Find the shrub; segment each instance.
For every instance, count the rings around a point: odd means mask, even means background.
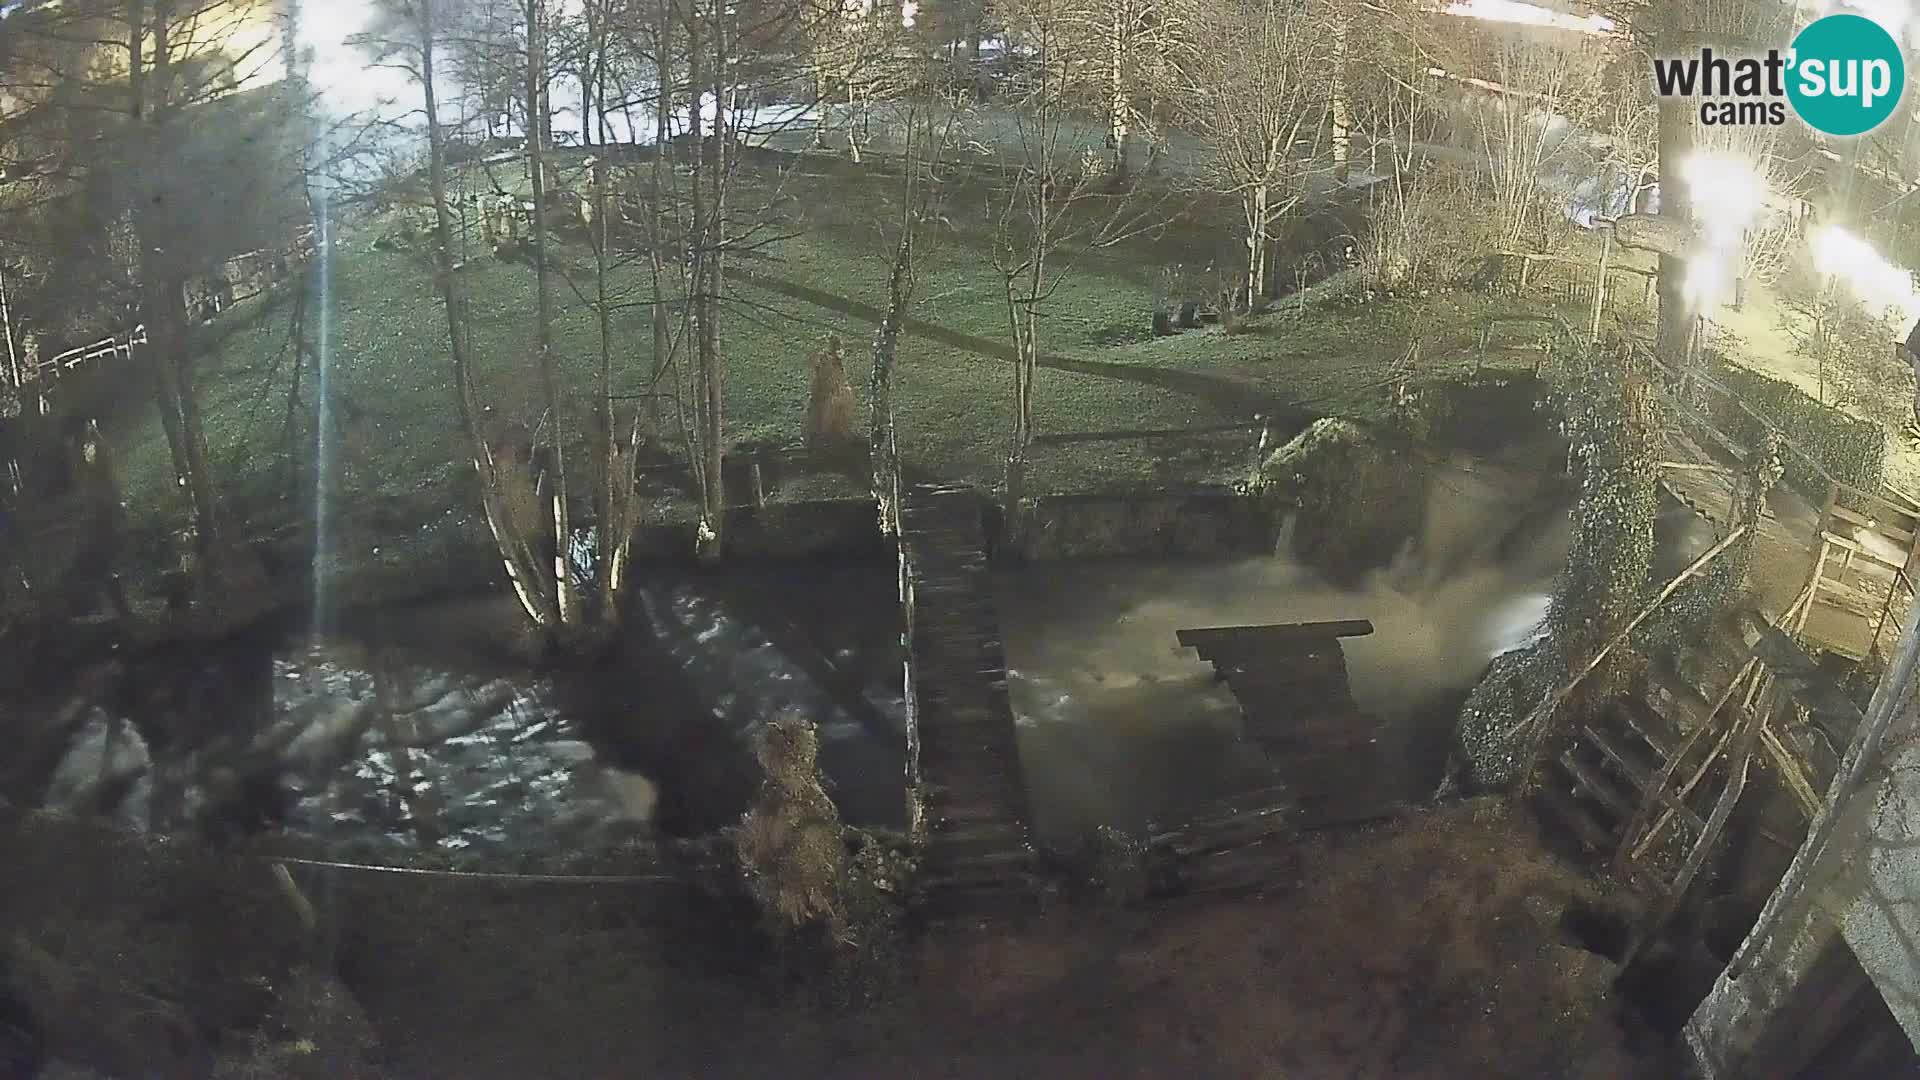
[[[1383,183],[1372,207],[1371,224],[1357,247],[1361,272],[1371,289],[1390,294],[1460,283],[1472,275],[1496,243],[1479,210],[1485,195],[1470,176],[1454,166],[1430,166],[1417,172],[1400,171]]]
[[[1828,494],[1828,483],[1819,468],[1842,482],[1871,491],[1880,488],[1884,474],[1885,436],[1880,425],[1824,404],[1792,384],[1723,362],[1716,364],[1715,376],[1770,425],[1785,434],[1803,453],[1785,452],[1785,481],[1811,500],[1822,503]],[[1713,423],[1745,446],[1760,446],[1764,441],[1764,427],[1743,411],[1717,403]]]

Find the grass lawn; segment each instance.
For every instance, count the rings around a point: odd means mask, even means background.
[[[1522,302],[1475,293],[1365,303],[1295,300],[1236,335],[1208,328],[1157,340],[1149,330],[1164,265],[1201,265],[1232,250],[1232,236],[1179,221],[1161,234],[1063,256],[1072,266],[1046,305],[1036,409],[1041,433],[1183,428],[1249,422],[1262,412],[1371,415],[1383,406],[1382,370],[1418,339],[1422,364],[1443,372],[1471,362],[1479,317]],[[311,268],[305,330],[310,346],[328,338],[334,508],[343,534],[397,538],[472,502],[446,358],[446,324],[424,249],[380,250],[372,243],[392,221],[368,215],[337,223],[325,297]],[[834,332],[846,343],[849,378],[864,401],[871,339],[885,296],[887,242],[878,228],[892,184],[829,162],[790,170],[778,179],[777,240],[734,260],[722,346],[728,359],[728,426],[735,443],[797,444],[806,405],[809,356]],[[906,466],[917,474],[998,484],[1006,451],[1012,380],[1003,283],[991,260],[994,237],[985,192],[962,185],[923,245],[910,329],[900,348],[896,411]],[[287,291],[242,305],[205,329],[198,377],[220,484],[259,531],[311,516],[309,467],[288,471],[288,455],[311,462],[314,426],[305,416],[286,437],[294,294]],[[471,304],[475,373],[481,401],[506,416],[537,422],[531,268],[486,257],[478,246],[462,275]],[[1229,479],[1250,464],[1251,437],[1222,435],[1217,450],[1135,440],[1036,449],[1033,482],[1039,490],[1093,490],[1126,484]],[[181,519],[158,419],[145,410],[123,422],[116,439],[137,528],[149,536]],[[613,274],[616,395],[640,392],[650,365],[651,338],[639,264]],[[556,346],[574,410],[587,408],[599,353],[595,311],[565,282],[556,282]],[[583,242],[559,242],[552,261],[590,296],[593,254]],[[750,196],[769,196],[777,178],[760,166],[741,189]],[[315,400],[313,371],[303,374],[302,403]],[[787,490],[785,497],[826,493],[833,484]]]

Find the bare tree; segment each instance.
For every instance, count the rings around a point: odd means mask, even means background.
[[[1549,172],[1572,158],[1571,131],[1587,121],[1599,100],[1603,71],[1602,54],[1565,40],[1502,32],[1492,41],[1487,69],[1498,89],[1473,96],[1473,146],[1488,182],[1495,243],[1503,251],[1518,248],[1524,237],[1541,226],[1545,209],[1543,181]]]
[[[866,0],[799,0],[799,17],[815,102],[822,116],[816,130],[816,143],[822,146],[834,112],[844,104],[840,125],[851,161],[861,162],[861,142],[867,138],[871,109],[876,102],[896,95],[904,72],[897,60],[908,40],[900,13],[893,5]]]
[[[1070,97],[1085,78],[1087,59],[1068,46],[1064,29],[1073,0],[1037,0],[1000,9],[1012,47],[1036,58],[1010,85],[1008,95],[1014,134],[997,142],[1004,185],[992,210],[996,219],[995,266],[1002,279],[1010,337],[1014,348],[1013,419],[1006,477],[1007,530],[1017,536],[1022,526],[1026,470],[1034,432],[1034,386],[1041,356],[1042,311],[1072,266],[1074,252],[1117,243],[1158,223],[1157,204],[1102,190],[1100,171],[1077,153]]]
[[[966,112],[963,97],[943,98],[930,94],[924,99],[909,99],[900,116],[903,137],[899,194],[888,267],[886,312],[873,338],[870,395],[869,452],[875,497],[884,534],[897,534],[899,509],[894,498],[899,476],[892,393],[899,343],[915,288],[917,259],[944,196],[947,160]]]
[[[1194,23],[1194,57],[1182,95],[1185,122],[1207,147],[1207,174],[1216,190],[1239,199],[1243,213],[1246,302],[1251,305],[1261,296],[1275,224],[1305,199],[1309,178],[1324,167],[1316,159],[1335,70],[1333,49],[1325,34],[1326,0],[1237,0],[1203,8]]]
[[[439,54],[448,16],[433,0],[407,0],[382,10],[387,21],[363,40],[381,61],[409,72],[421,88],[428,140],[428,180],[434,218],[434,278],[447,320],[448,352],[455,403],[474,467],[479,474],[483,512],[518,600],[533,625],[543,633],[558,634],[563,624],[554,571],[557,543],[551,548],[541,540],[545,531],[536,499],[528,498],[532,460],[531,438],[523,449],[498,436],[491,443],[482,429],[471,369],[471,340],[466,329],[466,299],[455,257],[456,223],[448,192],[447,135],[440,118]]]
[[[1072,0],[1059,6],[1057,49],[1077,58],[1057,68],[1068,81],[1077,105],[1083,102],[1105,119],[1107,147],[1115,180],[1123,183],[1131,172],[1134,144],[1141,130],[1154,124],[1158,95],[1185,56],[1192,4],[1187,0]]]

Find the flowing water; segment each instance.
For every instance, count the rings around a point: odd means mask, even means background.
[[[750,740],[766,717],[796,709],[821,725],[823,765],[845,816],[856,824],[899,825],[904,817],[904,710],[895,572],[889,566],[812,564],[779,571],[735,568],[724,576],[652,571],[635,580],[629,632],[612,661],[587,670],[529,670],[498,647],[519,616],[505,594],[356,616],[334,632],[139,661],[113,678],[78,681],[35,707],[45,769],[5,794],[72,811],[113,816],[130,827],[163,830],[276,824],[331,841],[452,849],[591,847],[644,828],[695,835],[736,822],[759,782]],[[1459,702],[1495,656],[1536,638],[1567,542],[1567,495],[1547,471],[1521,453],[1504,460],[1462,457],[1435,471],[1424,528],[1394,561],[1353,587],[1336,587],[1287,557],[1219,563],[1111,561],[1037,564],[996,577],[1025,779],[1042,839],[1069,840],[1102,823],[1134,828],[1261,779],[1268,765],[1262,751],[1242,739],[1239,707],[1205,662],[1176,643],[1180,628],[1367,618],[1376,632],[1344,642],[1358,706],[1386,722],[1388,780],[1409,800],[1432,793]],[[1660,560],[1671,564],[1702,538],[1663,519]]]
[[[194,657],[191,667],[158,660],[95,688],[46,701],[35,709],[65,743],[47,777],[29,785],[50,808],[110,816],[130,828],[164,830],[272,824],[331,841],[446,849],[591,847],[646,827],[698,834],[737,821],[757,783],[750,738],[764,718],[792,708],[816,719],[822,734],[822,762],[847,818],[858,823],[895,826],[903,821],[904,725],[893,574],[886,569],[813,567],[801,579],[743,572],[721,581],[691,575],[641,581],[634,597],[637,626],[612,662],[590,670],[535,670],[489,659],[482,642],[517,618],[510,598],[491,597],[387,613],[360,636],[340,634],[317,643],[301,632],[277,647],[246,645]]]
[[[1044,836],[1066,838],[1106,822],[1132,828],[1259,780],[1266,765],[1261,750],[1241,740],[1239,706],[1208,664],[1175,640],[1178,629],[1365,618],[1376,632],[1343,641],[1356,702],[1367,713],[1390,721],[1405,797],[1424,798],[1436,786],[1457,705],[1494,656],[1532,641],[1546,612],[1547,593],[1567,550],[1566,502],[1547,476],[1527,467],[1463,457],[1437,472],[1424,529],[1395,562],[1354,588],[1338,588],[1289,558],[1260,558],[1214,565],[1119,562],[1037,567],[1003,578],[1002,607],[1022,755],[1038,830]]]

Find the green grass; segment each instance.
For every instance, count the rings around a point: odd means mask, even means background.
[[[1373,303],[1298,300],[1235,335],[1207,329],[1155,340],[1148,329],[1162,265],[1200,264],[1232,249],[1232,236],[1188,222],[1117,247],[1077,252],[1045,311],[1035,422],[1042,433],[1212,426],[1284,409],[1369,416],[1383,408],[1381,371],[1419,338],[1422,362],[1438,373],[1469,363],[1475,320],[1515,301],[1457,294]],[[424,250],[374,250],[389,221],[365,220],[337,228],[328,304],[337,510],[343,535],[389,543],[474,502],[450,387],[445,321]],[[836,164],[809,175],[793,172],[782,181],[782,239],[733,262],[752,279],[732,282],[722,346],[728,360],[728,431],[735,443],[795,444],[801,435],[810,355],[834,332],[846,342],[849,376],[864,403],[876,313],[885,302],[887,244],[872,220],[884,213],[891,186]],[[944,207],[946,221],[925,236],[909,333],[900,346],[896,407],[902,451],[912,473],[996,485],[1003,477],[1012,388],[1003,283],[990,258],[995,233],[982,210],[987,192],[962,188]],[[198,371],[219,482],[259,532],[306,515],[310,473],[289,484],[283,419],[291,369],[287,356],[293,302],[290,290],[231,312],[210,328]],[[461,278],[471,301],[475,375],[481,401],[530,423],[538,419],[530,267],[480,254],[477,246]],[[1250,438],[1220,436],[1191,449],[1140,440],[1036,449],[1032,482],[1039,491],[1093,490],[1121,485],[1235,478],[1250,461]],[[142,413],[117,436],[137,528],[150,535],[180,520],[158,420]],[[556,286],[556,348],[572,409],[586,409],[600,351],[593,309],[563,283]],[[613,336],[618,393],[637,393],[651,362],[647,309],[637,304],[615,312]],[[553,260],[590,291],[592,254],[583,243],[556,243]],[[637,302],[643,282],[637,264],[614,274],[616,301]],[[312,457],[312,421],[305,420],[290,450],[302,462]],[[836,485],[809,481],[783,497],[832,493]],[[756,172],[742,193],[765,195],[773,179]],[[318,298],[308,306],[308,341],[320,336]],[[314,376],[306,372],[302,399],[314,400]]]

